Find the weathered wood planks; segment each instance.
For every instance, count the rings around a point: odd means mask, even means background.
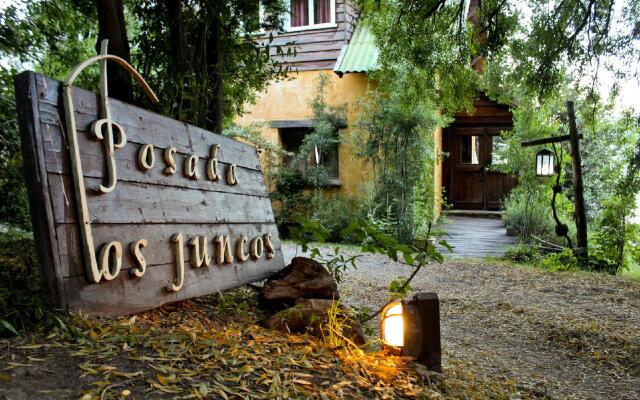
[[[152,308],[165,303],[207,294],[264,278],[283,267],[284,263],[271,206],[255,148],[223,136],[111,99],[109,103],[112,118],[126,133],[126,144],[114,150],[117,179],[113,191],[104,193],[94,190],[106,182],[107,174],[104,139],[97,139],[91,125],[101,117],[99,95],[77,88],[73,88],[73,103],[76,129],[75,140],[79,148],[88,217],[98,266],[102,266],[96,284],[86,263],[71,162],[73,157],[69,150],[69,137],[61,97],[62,83],[31,72],[25,72],[16,77],[15,82],[30,206],[47,300],[55,306],[91,314],[118,315]],[[197,268],[195,259],[212,258],[211,264]]]

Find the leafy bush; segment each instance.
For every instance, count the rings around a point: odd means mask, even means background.
[[[513,261],[520,263],[531,263],[539,260],[542,256],[536,247],[522,242],[517,244],[506,249],[504,257]]]
[[[552,271],[573,271],[579,269],[579,264],[577,258],[573,254],[572,249],[565,249],[560,252],[550,254],[542,261],[542,265],[546,268]]]
[[[341,240],[340,232],[358,218],[362,216],[362,206],[358,201],[352,198],[346,197],[334,193],[329,195],[318,194],[313,196],[311,203],[313,208],[312,216],[320,222],[329,232],[328,241],[333,242],[337,242]]]
[[[411,78],[409,72],[400,69],[386,72],[392,74],[384,79],[376,90],[370,91],[362,103],[356,126],[357,138],[355,144],[359,156],[371,161],[375,172],[375,204],[382,205],[372,209],[375,218],[391,217],[394,227],[393,235],[403,243],[411,243],[414,239],[417,228],[432,221],[433,215],[433,177],[432,170],[434,162],[433,139],[433,132],[436,126],[444,122],[433,104],[424,101],[424,97],[405,91]]]
[[[533,236],[557,244],[564,244],[561,239],[555,233],[555,222],[553,218],[551,207],[551,192],[544,186],[538,187],[517,187],[504,199],[504,206],[503,221],[507,227],[516,228],[525,240],[529,240]],[[568,201],[559,195],[557,202],[558,213],[561,221],[571,221],[570,213],[571,205]],[[568,223],[570,231],[569,233],[570,237],[575,237],[575,227]]]
[[[35,250],[35,244],[30,235],[19,231],[12,231],[0,234],[0,336],[9,335],[18,335],[18,330],[27,330],[33,327],[36,323],[45,319],[47,315],[41,295],[40,279]]]

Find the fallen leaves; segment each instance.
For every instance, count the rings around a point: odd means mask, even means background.
[[[0,360],[0,370],[32,369],[41,366],[37,371],[54,370],[63,380],[56,383],[70,391],[61,398],[75,397],[84,400],[136,398],[233,399],[320,399],[367,398],[391,399],[404,398],[442,398],[440,389],[418,374],[410,365],[410,360],[388,355],[383,352],[367,352],[347,346],[329,347],[320,340],[306,335],[289,335],[266,330],[257,325],[257,316],[227,319],[216,319],[217,307],[213,297],[175,304],[127,318],[105,319],[90,319],[79,316],[70,317],[65,323],[69,330],[60,329],[46,336],[30,338],[28,343],[12,342],[15,356]],[[71,382],[60,369],[59,359],[69,359],[74,368]],[[2,373],[0,381],[15,383],[13,375]]]

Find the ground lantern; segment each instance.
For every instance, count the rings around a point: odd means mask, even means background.
[[[441,372],[441,348],[440,333],[439,300],[435,293],[418,293],[410,301],[395,301],[388,304],[383,310],[380,317],[380,333],[383,346],[401,355],[414,357],[430,370]]]

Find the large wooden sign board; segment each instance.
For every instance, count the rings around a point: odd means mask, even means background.
[[[89,314],[118,315],[149,309],[166,303],[208,294],[265,278],[284,266],[279,238],[255,147],[109,98],[111,125],[106,129],[100,96],[88,91],[73,87],[72,105],[76,133],[69,132],[66,120],[62,83],[32,72],[24,72],[16,77],[15,82],[24,156],[24,167],[35,236],[48,300],[55,305],[71,311],[82,311]]]

